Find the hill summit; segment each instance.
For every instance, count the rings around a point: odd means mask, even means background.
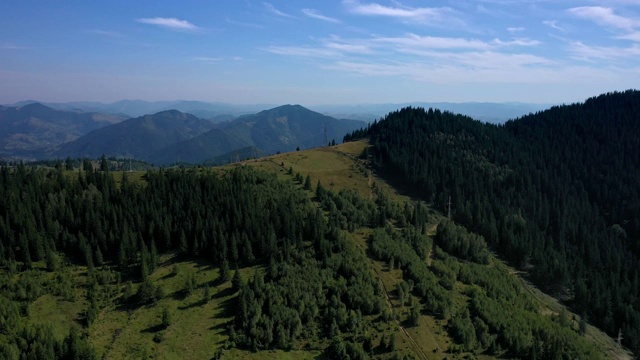
[[[364,125],[363,122],[352,120],[339,120],[310,110],[300,105],[285,105],[262,111],[256,114],[242,116],[230,122],[215,125],[214,129],[186,141],[174,144],[165,148],[151,156],[149,160],[158,164],[181,163],[217,163],[230,161],[240,158],[245,158],[247,154],[251,153],[255,156],[315,147],[326,145],[331,140],[340,139],[346,134]]]

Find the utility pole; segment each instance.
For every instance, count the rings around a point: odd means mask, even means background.
[[[326,122],[324,125],[324,145],[322,146],[328,146],[327,128]]]
[[[448,201],[448,218],[451,219],[451,197],[449,194]]]
[[[622,343],[623,337],[621,328],[620,327],[617,339],[618,346],[622,347]]]

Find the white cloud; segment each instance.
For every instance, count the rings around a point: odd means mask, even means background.
[[[460,49],[489,50],[497,47],[520,46],[533,46],[538,45],[542,42],[526,38],[518,38],[508,41],[504,41],[499,39],[495,39],[490,42],[474,39],[443,37],[421,36],[411,33],[401,37],[376,38],[371,42],[389,44],[405,48],[414,48],[418,49],[422,48],[439,49]]]
[[[446,84],[475,83],[535,83],[560,82],[566,78],[567,68],[553,67],[553,63],[545,59],[524,55],[511,55],[487,52],[468,54],[443,54],[442,62],[421,62],[417,61],[401,62],[338,61],[332,64],[323,66],[326,69],[345,72],[363,76],[399,76],[423,82]],[[457,63],[457,60],[464,60],[468,63]],[[466,57],[471,54],[471,59]],[[456,60],[452,63],[451,58]]]
[[[158,26],[163,27],[174,30],[191,31],[196,31],[201,29],[188,21],[172,18],[163,18],[157,17],[155,18],[140,18],[135,21],[145,24],[157,25]]]
[[[366,45],[362,44],[349,44],[334,42],[329,42],[324,44],[325,48],[334,49],[348,53],[369,54],[373,52],[370,47]]]
[[[340,20],[320,14],[317,10],[313,9],[302,9],[302,12],[309,17],[320,20],[333,23],[340,23]]]
[[[636,31],[624,35],[616,36],[617,39],[631,40],[632,41],[640,42],[640,31]]]
[[[615,14],[612,8],[597,6],[585,6],[581,7],[577,7],[567,10],[572,14],[582,18],[591,20],[600,25],[612,27],[621,29],[630,30],[640,26],[640,20],[626,17]]]
[[[556,30],[563,31],[564,31],[564,28],[558,25],[558,22],[555,20],[546,20],[542,22],[543,24],[548,26]]]
[[[378,43],[385,43],[395,45],[397,46],[423,48],[447,49],[454,48],[479,49],[489,49],[491,45],[482,41],[473,39],[455,38],[443,37],[421,36],[411,33],[410,33],[402,37],[396,37],[376,38],[374,41]]]
[[[497,38],[495,39],[494,39],[492,43],[501,46],[534,46],[539,45],[542,43],[540,41],[526,38],[514,38],[513,40],[507,41],[503,41]]]
[[[221,57],[195,57],[192,59],[199,62],[210,63],[216,63],[224,59],[220,58]]]
[[[635,44],[634,46],[626,47],[589,46],[579,41],[577,41],[570,44],[569,50],[574,54],[574,58],[576,59],[593,62],[600,60],[621,60],[627,58],[636,58],[640,56],[640,45]]]
[[[124,36],[122,34],[114,31],[109,31],[97,29],[96,29],[89,31],[92,33],[100,35],[107,37],[119,38]]]
[[[280,55],[291,56],[314,57],[333,57],[340,55],[335,51],[330,49],[305,46],[270,46],[263,49],[269,52]]]
[[[276,8],[270,3],[267,2],[263,2],[264,7],[271,13],[274,15],[282,17],[286,17],[290,18],[293,17],[292,15],[285,13],[281,11]]]
[[[520,32],[525,30],[525,28],[523,27],[509,27],[508,26],[507,31],[514,33],[512,32]]]
[[[450,26],[459,26],[465,24],[458,17],[456,11],[448,7],[420,7],[416,8],[405,6],[397,2],[395,7],[386,6],[376,3],[361,3],[356,0],[344,0],[343,2],[348,8],[350,12],[361,15],[389,17],[409,21],[416,22],[424,25],[437,26],[447,25]]]

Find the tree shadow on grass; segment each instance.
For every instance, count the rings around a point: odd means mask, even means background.
[[[236,299],[228,299],[220,303],[220,308],[221,310],[217,316],[218,317],[235,317],[236,313],[237,302]]]
[[[158,279],[161,280],[166,280],[177,276],[173,271],[165,275]]]
[[[156,333],[165,329],[166,328],[165,326],[161,324],[158,324],[142,330],[139,332],[144,333]]]
[[[235,292],[235,291],[232,287],[228,287],[221,291],[215,293],[212,297],[214,299],[219,299],[233,295]]]
[[[222,322],[216,325],[210,327],[209,330],[213,331],[216,330],[220,330],[227,331],[232,324],[233,326],[234,320],[229,320],[231,321]]]
[[[192,303],[188,305],[183,305],[178,307],[178,309],[182,310],[186,310],[206,305],[207,301],[203,300],[201,300]]]
[[[179,290],[174,292],[170,295],[172,299],[179,301],[184,301],[188,295],[189,295],[187,291],[183,290]]]

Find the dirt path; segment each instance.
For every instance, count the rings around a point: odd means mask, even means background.
[[[399,319],[396,318],[395,321],[403,334],[404,334],[418,354],[422,359],[429,360],[429,358],[426,354],[418,344],[413,338],[406,330]],[[390,298],[388,291],[385,286],[381,279],[380,275],[376,269],[372,267],[372,268],[377,275],[385,295],[386,302],[390,310],[393,310],[393,305]],[[436,344],[440,351],[440,348],[436,340]],[[371,259],[368,260],[371,262]]]

